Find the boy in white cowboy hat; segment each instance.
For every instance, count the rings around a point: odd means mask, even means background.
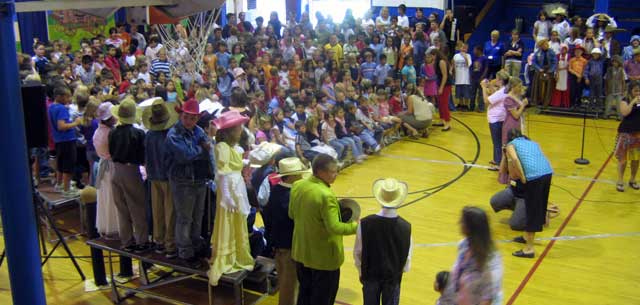
[[[382,206],[382,210],[377,214],[368,216],[362,219],[356,233],[356,240],[354,250],[354,260],[359,272],[363,288],[364,305],[376,305],[380,304],[389,305],[399,305],[400,285],[403,272],[409,272],[411,252],[411,224],[398,215],[397,209],[404,201],[408,193],[408,185],[393,178],[375,180],[373,187],[373,193],[378,203]]]
[[[295,182],[302,179],[304,175],[310,174],[310,170],[296,157],[290,157],[279,160],[277,177],[281,179],[278,183],[270,183],[270,195],[266,206],[263,213],[265,221],[266,237],[275,251],[276,269],[278,271],[279,293],[279,305],[291,305],[295,304],[295,292],[297,284],[296,273],[296,266],[291,257],[291,248],[293,233],[294,223],[288,216],[290,194],[291,188]]]
[[[125,251],[134,251],[138,253],[144,253],[150,249],[148,242],[148,229],[145,204],[145,189],[139,168],[145,161],[145,135],[144,131],[135,127],[137,106],[132,98],[126,98],[120,104],[111,108],[112,115],[121,123],[109,133],[109,151],[114,164],[114,171],[112,180],[113,196],[118,213],[120,241]]]
[[[175,238],[175,219],[173,202],[168,180],[167,171],[168,166],[165,156],[166,147],[165,142],[169,129],[178,122],[178,115],[174,108],[161,99],[156,99],[151,106],[144,109],[142,117],[144,126],[149,130],[146,135],[145,140],[145,160],[147,179],[150,183],[153,226],[153,239],[155,243],[155,251],[159,254],[166,254],[166,258],[174,258],[176,255]]]
[[[603,79],[605,72],[605,64],[601,49],[599,48],[593,48],[591,52],[591,58],[585,67],[583,74],[586,86],[589,86],[591,99],[595,101],[600,101],[604,95],[603,88],[604,83]]]

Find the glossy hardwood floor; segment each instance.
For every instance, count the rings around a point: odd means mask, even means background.
[[[572,161],[580,155],[582,119],[534,114],[529,111],[525,130],[529,137],[538,142],[551,161],[555,174],[549,199],[560,207],[561,213],[538,237],[535,259],[512,258],[511,252],[520,249],[521,245],[507,242],[519,234],[510,230],[506,222],[510,212],[493,213],[489,206],[489,198],[504,187],[496,182],[497,173],[486,170],[487,163],[491,158],[491,138],[484,114],[458,112],[454,113],[453,129],[446,134],[435,128],[429,138],[415,141],[403,140],[385,148],[379,156],[372,156],[363,165],[354,165],[341,173],[333,188],[340,197],[357,197],[365,215],[377,212],[379,208],[371,196],[371,183],[378,178],[391,176],[408,182],[411,194],[407,198],[408,205],[400,210],[400,214],[412,224],[414,246],[410,272],[405,274],[402,284],[401,304],[434,304],[438,296],[431,286],[436,273],[450,268],[455,258],[456,244],[461,238],[458,222],[461,209],[468,204],[482,207],[489,213],[494,238],[503,257],[505,274],[503,282],[504,304],[585,304],[640,304],[640,192],[629,188],[623,193],[616,192],[614,182],[616,178],[616,159],[611,157],[618,123],[612,120],[587,120],[585,155],[592,163],[586,166],[578,166]],[[109,290],[86,293],[69,260],[55,259],[43,268],[48,304],[110,304]],[[340,304],[362,304],[362,294],[352,256],[353,236],[345,237],[345,262],[341,270],[341,281],[337,299]],[[7,267],[0,268],[0,304],[11,304]],[[190,296],[193,303],[206,304],[206,287],[187,293],[180,287],[163,292]],[[77,255],[88,255],[88,248],[80,241],[71,241],[71,245]],[[163,304],[154,300],[132,298],[125,304]],[[277,296],[262,299],[257,304],[277,304]],[[80,264],[89,277],[90,263],[84,257]]]

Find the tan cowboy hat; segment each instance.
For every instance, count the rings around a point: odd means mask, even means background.
[[[282,146],[274,143],[266,142],[266,141],[261,143],[258,147],[249,152],[250,167],[255,168],[259,168],[265,165],[274,158],[277,153],[281,150]]]
[[[598,14],[597,21],[609,22],[610,20],[609,21],[609,16],[605,14]]]
[[[408,192],[408,185],[404,182],[399,181],[393,178],[388,178],[384,179],[380,179],[375,181],[373,185],[373,193],[376,199],[383,207],[388,208],[396,208],[403,203],[407,196]]]
[[[609,25],[606,26],[604,31],[607,33],[615,33],[624,32],[627,30],[616,27],[615,27],[609,24]]]
[[[361,210],[360,206],[355,200],[348,198],[342,198],[338,202],[340,209],[341,222],[348,223],[356,220],[360,218]]]
[[[305,166],[299,158],[295,157],[289,157],[283,159],[279,161],[278,166],[278,172],[277,177],[282,177],[294,175],[302,175],[303,178],[308,177],[311,173],[311,169]]]
[[[561,15],[566,17],[567,15],[566,9],[563,8],[563,7],[559,7],[555,9],[551,12],[554,15]]]
[[[112,107],[111,110],[112,115],[116,117],[121,124],[134,124],[136,121],[137,107],[135,101],[131,97],[127,97],[118,105]]]
[[[176,112],[175,108],[169,105],[161,99],[157,99],[153,101],[152,106],[144,108],[142,115],[142,121],[144,126],[151,131],[161,131],[166,130],[170,128],[175,125],[179,118],[179,114]]]

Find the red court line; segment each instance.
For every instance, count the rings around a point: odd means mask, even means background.
[[[557,230],[553,237],[559,237],[562,233],[565,228],[592,188],[596,181],[602,173],[605,168],[610,161],[614,153],[611,153],[599,170],[595,176],[583,193],[567,217],[560,226]],[[505,305],[512,305],[525,287],[531,278],[555,243],[556,239],[552,239],[547,245],[532,267],[508,301]]]

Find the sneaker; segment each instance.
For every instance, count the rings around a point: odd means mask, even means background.
[[[168,251],[165,253],[165,257],[168,259],[175,259],[178,255],[177,251],[173,250],[174,251]]]
[[[144,244],[135,246],[134,251],[137,254],[142,254],[147,252],[151,250],[152,248],[150,244],[146,243]]]
[[[195,269],[199,269],[202,267],[202,263],[200,259],[195,257],[191,257],[193,258],[186,259],[184,260],[186,264],[189,268]]]
[[[63,198],[69,199],[79,197],[79,192],[77,190],[73,190],[71,188],[70,190],[62,193]]]
[[[64,192],[64,188],[62,184],[57,184],[57,182],[54,186],[54,192],[58,193],[62,193]]]
[[[379,145],[377,145],[374,150],[375,153],[381,152],[380,151],[382,147]]]

